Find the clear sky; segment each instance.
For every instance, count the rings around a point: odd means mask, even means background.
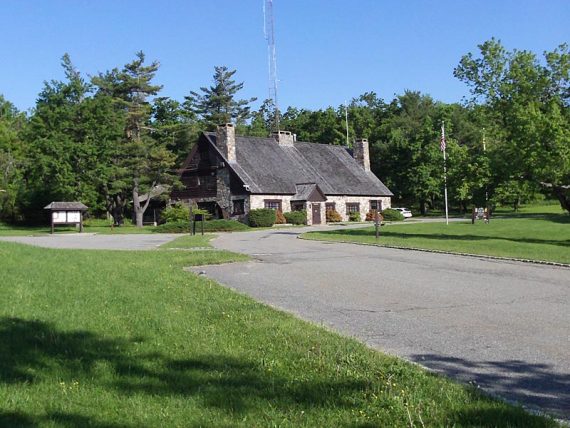
[[[312,109],[338,105],[367,91],[374,91],[387,100],[407,89],[419,90],[445,102],[460,101],[467,92],[466,86],[453,77],[453,70],[463,54],[477,51],[477,45],[494,36],[502,41],[507,49],[526,49],[540,54],[570,40],[570,0],[274,0],[275,31],[280,105],[282,109],[289,105]],[[263,0],[0,0],[0,38],[1,42],[0,93],[22,110],[33,107],[44,80],[63,79],[60,58],[67,51],[80,71],[90,75],[129,63],[137,50],[144,50],[149,60],[158,60],[162,65],[155,81],[165,86],[161,94],[180,100],[192,90],[210,84],[214,65],[224,65],[237,70],[237,80],[246,82],[241,97],[257,97],[261,100],[268,97],[268,72],[267,49],[263,31]]]

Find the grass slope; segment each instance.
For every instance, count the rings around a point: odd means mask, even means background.
[[[347,339],[269,308],[199,276],[182,271],[184,266],[243,259],[238,255],[213,250],[200,252],[165,250],[141,252],[52,250],[0,242],[1,279],[0,284],[0,426],[81,426],[108,427],[203,426],[458,426],[509,426],[540,427],[556,425],[552,420],[528,415],[520,409],[483,397],[475,390],[428,373],[409,363],[376,352],[353,340]]]
[[[351,242],[439,250],[462,253],[478,254],[555,262],[570,263],[570,215],[534,215],[528,214],[510,218],[494,218],[488,225],[478,220],[473,226],[470,221],[462,222],[442,223],[392,224],[381,228],[380,237],[376,242],[374,228],[305,233],[302,238],[310,239]]]
[[[187,235],[181,236],[160,246],[161,249],[186,249],[207,248],[211,247],[210,242],[216,235],[214,234],[207,234],[203,235]]]

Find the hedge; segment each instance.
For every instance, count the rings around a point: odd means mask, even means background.
[[[356,211],[357,212],[350,212],[349,215],[349,221],[354,222],[359,222],[361,219],[360,212]]]
[[[210,220],[203,223],[205,232],[237,231],[248,230],[250,227],[236,220],[225,220],[221,219],[219,220]],[[165,223],[156,227],[155,231],[159,233],[191,233],[189,221],[180,221],[178,222]],[[196,222],[196,231],[201,233],[201,226],[200,222]]]
[[[260,208],[262,209],[256,209],[250,210],[248,217],[249,219],[249,225],[252,227],[270,227],[274,225],[276,220],[276,211],[272,209]]]
[[[402,221],[405,219],[404,218],[403,214],[399,211],[391,209],[386,209],[382,211],[382,215],[383,215],[385,221]]]
[[[284,213],[287,223],[293,224],[296,225],[302,225],[306,224],[307,218],[307,213],[304,209],[299,211],[293,211]]]

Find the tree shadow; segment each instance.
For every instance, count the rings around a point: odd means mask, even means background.
[[[28,415],[21,412],[0,412],[0,427],[21,428],[35,428],[40,426],[44,426],[47,422],[51,423],[55,423],[59,426],[65,428],[85,427],[100,428],[144,428],[139,424],[135,425],[119,424],[103,422],[97,420],[89,417],[72,413],[58,412],[50,412],[45,415]]]
[[[353,380],[337,381],[317,381],[310,379],[292,382],[290,377],[275,374],[260,362],[221,354],[205,354],[186,359],[173,359],[161,353],[137,354],[133,344],[143,342],[143,338],[126,339],[101,337],[91,332],[58,330],[54,325],[40,321],[15,318],[0,318],[0,384],[31,384],[43,381],[52,382],[56,379],[69,380],[81,380],[81,384],[99,382],[101,364],[112,371],[114,380],[109,384],[103,384],[103,388],[111,388],[128,395],[169,396],[196,396],[203,406],[218,409],[233,414],[245,413],[252,407],[295,405],[301,409],[354,407],[354,395],[368,390],[370,382]],[[47,420],[54,421],[64,426],[123,427],[87,418],[79,414],[55,413],[41,416],[15,412],[0,413],[0,426],[34,426]]]
[[[527,219],[540,220],[555,223],[566,224],[570,224],[570,215],[567,213],[561,210],[561,214],[551,214],[529,213],[513,214],[503,213],[497,214],[493,217],[504,219]]]
[[[412,360],[435,371],[465,382],[469,382],[491,393],[522,404],[531,408],[536,408],[562,417],[570,420],[570,374],[557,372],[549,364],[530,363],[519,360],[493,361],[472,361],[464,359],[433,354],[418,354],[411,356]],[[472,420],[475,415],[473,412],[464,414],[465,420]]]
[[[381,232],[381,237],[390,237],[402,239],[409,239],[416,238],[437,241],[486,241],[493,240],[514,242],[519,243],[551,245],[565,247],[570,247],[570,239],[564,240],[553,240],[530,238],[507,238],[503,236],[486,236],[466,234],[461,235],[443,234],[445,233],[433,234],[407,233],[397,232],[383,229]],[[326,234],[339,235],[365,236],[367,237],[375,234],[368,229],[355,229],[357,230],[330,231]]]

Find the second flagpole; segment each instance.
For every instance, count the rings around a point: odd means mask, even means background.
[[[442,121],[441,136],[441,150],[443,151],[444,167],[444,192],[445,206],[445,210],[446,224],[449,225],[448,210],[448,205],[447,184],[446,161],[446,145],[445,136],[444,121]]]

